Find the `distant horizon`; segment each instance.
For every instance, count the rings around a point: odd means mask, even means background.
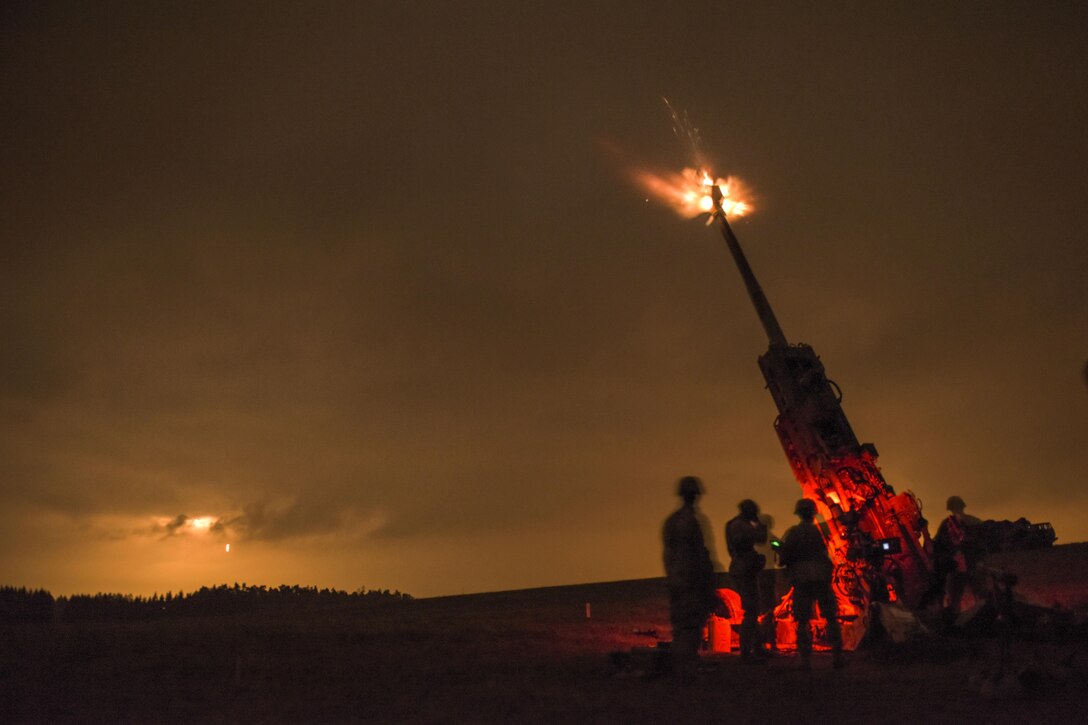
[[[192,593],[204,588],[210,589],[222,586],[231,587],[235,585],[254,587],[264,587],[272,589],[282,587],[296,587],[320,590],[324,589],[351,594],[360,590],[314,584],[288,583],[273,584],[237,581],[198,585],[192,589],[165,590],[143,593],[100,590],[96,592],[83,591],[68,593],[58,593],[46,588],[4,583],[0,581],[0,588],[7,587],[32,591],[45,591],[57,598],[62,597],[108,595],[116,595],[149,598],[156,595]],[[547,583],[507,589],[449,592],[419,596],[413,592],[401,590],[393,587],[365,587],[367,592],[390,591],[408,595],[417,600],[492,594],[560,588],[612,584],[660,579],[664,579],[664,573],[655,575],[559,583]],[[1042,547],[1017,551],[1037,551],[1060,548],[1066,546],[1088,545],[1088,541],[1064,542],[1057,541],[1050,547]],[[717,569],[715,573],[727,573],[721,569]]]

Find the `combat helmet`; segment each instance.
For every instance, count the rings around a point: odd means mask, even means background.
[[[815,516],[816,512],[816,503],[812,499],[802,498],[796,503],[794,513],[799,516],[806,518],[811,518]]]
[[[757,503],[750,499],[744,499],[738,503],[738,509],[742,516],[746,518],[753,518],[759,514],[759,507]]]
[[[950,511],[957,512],[963,511],[966,505],[963,499],[957,495],[953,495],[948,498],[946,505],[946,509]]]
[[[694,498],[703,494],[704,490],[701,480],[695,476],[684,476],[679,480],[677,490],[677,495],[684,498]]]

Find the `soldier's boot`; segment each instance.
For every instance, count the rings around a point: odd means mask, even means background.
[[[757,664],[765,660],[769,656],[763,645],[761,634],[758,627],[758,621],[746,621],[741,624],[740,637],[740,645],[742,661],[752,664]]]
[[[752,639],[742,623],[739,634],[739,651],[742,663],[750,663],[753,661],[753,652]]]
[[[799,651],[800,662],[797,668],[802,671],[811,671],[810,652],[806,651]]]
[[[940,633],[947,634],[954,630],[958,612],[954,609],[950,607],[944,607],[941,611],[939,629]]]

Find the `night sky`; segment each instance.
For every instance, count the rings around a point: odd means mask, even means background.
[[[935,527],[949,494],[960,494],[976,517],[1052,521],[1061,543],[1088,540],[1088,244],[1088,11],[1082,3],[716,3],[395,2],[289,3],[4,2],[0,15],[0,583],[69,592],[162,592],[230,582],[400,589],[418,596],[660,576],[660,533],[679,475],[701,475],[722,559],[721,525],[751,496],[785,528],[799,491],[771,426],[776,413],[755,361],[767,342],[718,231],[681,217],[629,182],[632,168],[678,171],[693,160],[673,131],[664,95],[697,125],[716,172],[745,180],[757,210],[734,227],[790,341],[811,343],[844,393],[843,406],[860,440],[875,442],[889,484],[916,492]]]

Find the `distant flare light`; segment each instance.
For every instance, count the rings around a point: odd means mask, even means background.
[[[156,517],[154,520],[153,531],[163,533],[167,536],[173,536],[191,534],[206,534],[219,531],[221,524],[221,520],[212,516],[204,516],[192,517],[185,514],[180,514],[174,517]]]
[[[656,173],[644,170],[634,171],[634,180],[652,196],[670,206],[685,218],[693,218],[703,214],[711,214],[714,210],[713,189],[716,185],[721,194],[721,209],[729,217],[743,217],[754,210],[750,195],[741,181],[735,177],[715,178],[706,169],[700,170],[688,167],[679,173]]]
[[[199,517],[190,519],[188,523],[194,530],[203,532],[204,531],[208,531],[211,527],[213,523],[213,519],[210,517]]]

